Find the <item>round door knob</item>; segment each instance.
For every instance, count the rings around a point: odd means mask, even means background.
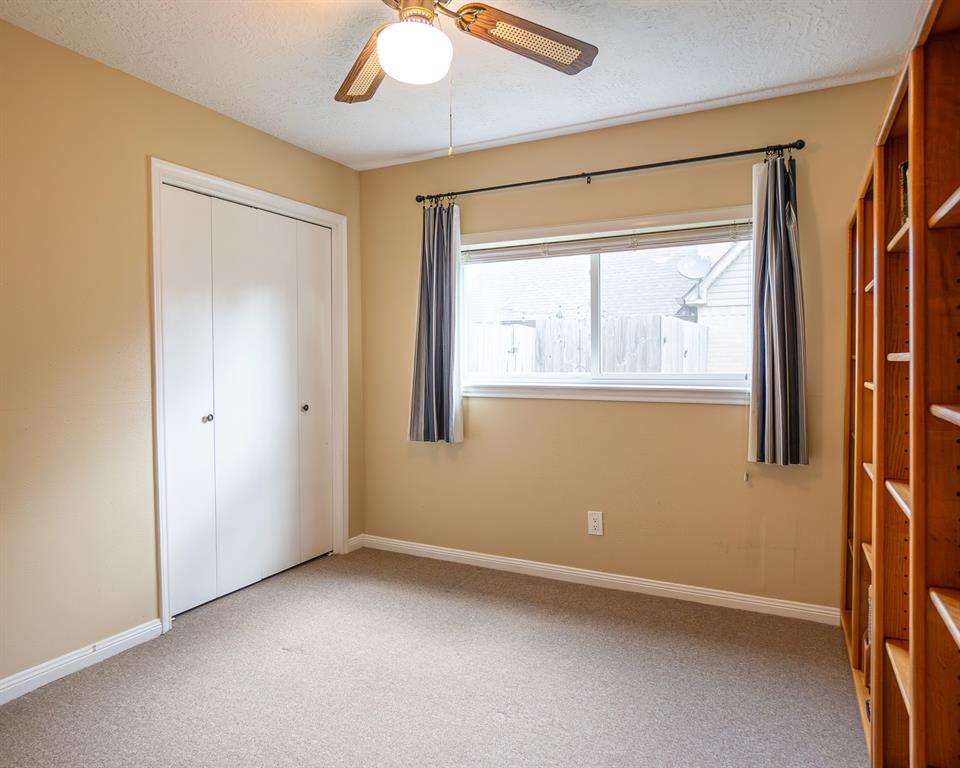
[[[202,421],[206,423],[207,422],[212,422],[214,419],[214,415],[211,413],[202,418]]]
[[[305,412],[309,411],[309,406],[308,404],[304,404],[301,408],[302,411]]]

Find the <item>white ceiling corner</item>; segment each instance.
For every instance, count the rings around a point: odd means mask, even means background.
[[[447,19],[440,22],[454,42],[453,89],[455,146],[463,151],[860,81],[892,74],[902,63],[926,0],[493,0],[495,6],[596,44],[601,49],[593,67],[572,78],[457,32]],[[396,17],[381,0],[218,0],[149,0],[1,0],[1,19],[290,142],[360,170],[446,154],[449,88],[447,80],[432,86],[408,86],[386,78],[372,101],[350,105],[333,102],[333,95],[374,26]]]

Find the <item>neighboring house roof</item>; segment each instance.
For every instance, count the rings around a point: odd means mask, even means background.
[[[700,306],[706,304],[709,296],[711,305],[741,306],[749,303],[749,257],[749,242],[737,242],[721,255],[703,278],[696,280],[683,276],[676,267],[683,258],[697,254],[697,246],[651,249],[604,254],[601,273],[602,307],[605,316],[676,315],[685,306]],[[489,322],[496,323],[525,322],[544,316],[589,318],[589,256],[514,261],[506,269],[504,263],[468,265],[466,287],[469,322]]]
[[[512,262],[506,270],[500,264],[468,266],[466,284],[469,312],[471,321],[506,322],[548,315],[589,316],[589,256]],[[675,314],[681,305],[681,298],[697,282],[680,274],[676,266],[681,257],[696,253],[696,247],[668,248],[605,254],[602,265],[603,311],[609,315]]]
[[[632,251],[621,254],[606,254],[602,262],[601,286],[603,311],[609,315],[646,315],[651,314],[674,315],[682,305],[680,299],[696,282],[680,273],[677,268],[678,262],[686,256],[696,254],[696,246]]]

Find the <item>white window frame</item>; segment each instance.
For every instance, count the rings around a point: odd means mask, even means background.
[[[600,355],[591,356],[592,371],[588,377],[572,374],[562,374],[547,378],[465,378],[461,393],[466,397],[483,397],[693,403],[745,405],[750,402],[750,380],[738,374],[707,374],[679,377],[675,374],[646,374],[641,381],[628,374],[605,374],[600,371]],[[750,204],[722,208],[628,219],[588,222],[580,224],[468,234],[461,237],[462,257],[467,262],[471,252],[493,245],[559,243],[591,237],[614,236],[749,222],[752,214]],[[591,255],[591,348],[600,350],[600,253]],[[458,309],[461,333],[465,327],[462,304]],[[465,339],[460,336],[460,355],[465,353]]]

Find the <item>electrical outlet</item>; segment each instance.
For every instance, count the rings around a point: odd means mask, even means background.
[[[594,535],[603,536],[603,513],[600,511],[587,511],[587,534]]]

